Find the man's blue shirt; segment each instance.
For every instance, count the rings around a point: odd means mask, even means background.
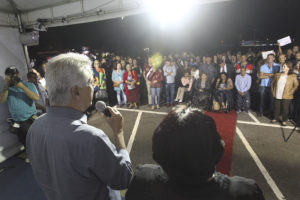
[[[274,64],[270,67],[269,68],[268,63],[265,63],[267,64],[262,65],[260,69],[260,72],[266,73],[270,74],[268,73],[272,73],[274,74],[280,72],[280,65],[276,63],[272,63]],[[266,79],[261,79],[261,83],[260,86],[269,87],[271,86],[272,78],[264,78]]]

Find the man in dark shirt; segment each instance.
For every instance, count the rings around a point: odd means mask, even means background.
[[[107,200],[107,198],[121,200],[120,194],[117,190],[126,189],[132,176],[132,169],[130,159],[125,145],[123,133],[123,117],[115,108],[107,107],[111,113],[111,117],[107,119],[114,133],[115,145],[112,144],[106,134],[101,130],[87,124],[87,117],[83,112],[92,104],[93,94],[93,74],[90,68],[91,62],[88,57],[79,54],[71,53],[66,54],[62,54],[51,59],[47,65],[46,79],[50,105],[47,109],[47,113],[37,119],[32,125],[29,131],[27,139],[27,153],[30,159],[34,175],[38,183],[49,200]]]

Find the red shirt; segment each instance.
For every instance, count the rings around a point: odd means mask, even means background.
[[[246,73],[248,74],[252,74],[253,69],[253,65],[249,63],[246,64],[246,66],[242,66],[241,63],[237,63],[239,64],[236,64],[236,73],[240,73],[241,68],[245,68],[246,69]]]
[[[149,75],[148,80],[151,81],[151,88],[158,88],[162,87],[163,76],[161,70],[160,72],[159,70],[155,72],[151,71]],[[155,79],[158,82],[154,83]]]

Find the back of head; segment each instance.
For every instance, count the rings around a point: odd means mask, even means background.
[[[210,117],[202,113],[200,109],[183,106],[179,106],[174,108],[164,119],[155,130],[153,137],[153,159],[162,166],[162,167],[168,175],[171,181],[175,183],[181,183],[184,185],[201,185],[207,181],[207,179],[211,177],[215,170],[215,166],[220,160],[224,150],[222,141],[217,131],[214,120]]]
[[[59,106],[67,105],[71,99],[72,95],[71,94],[71,90],[73,86],[84,87],[89,85],[89,81],[93,79],[93,74],[91,70],[91,62],[87,56],[75,53],[67,53],[65,54],[61,54],[57,56],[52,58],[47,64],[46,69],[46,81],[50,105],[61,105]]]

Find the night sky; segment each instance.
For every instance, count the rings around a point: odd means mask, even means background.
[[[74,25],[62,27],[49,28],[47,32],[40,32],[40,46],[30,47],[30,53],[34,54],[35,52],[53,50],[80,49],[81,46],[87,46],[97,49],[112,51],[127,55],[133,55],[142,51],[144,47],[149,47],[155,51],[178,51],[185,50],[199,52],[216,51],[220,49],[221,41],[224,40],[223,47],[232,48],[230,45],[238,45],[241,40],[249,40],[253,39],[275,41],[281,38],[289,35],[294,39],[296,43],[300,44],[300,0],[233,0],[235,1],[198,6],[193,8],[184,22],[175,27],[171,26],[166,28],[166,30],[161,30],[158,23],[153,20],[150,14],[137,15],[126,17],[122,20],[121,18],[83,24]]]

